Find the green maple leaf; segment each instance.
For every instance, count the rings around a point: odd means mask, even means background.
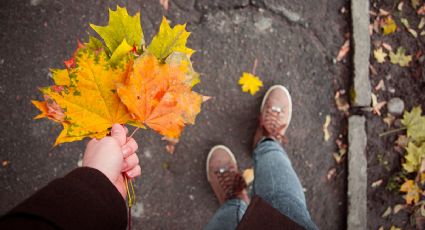
[[[136,13],[134,16],[130,16],[125,8],[117,7],[116,11],[109,9],[109,22],[107,26],[99,26],[91,24],[90,25],[99,35],[103,39],[107,47],[112,54],[123,41],[125,39],[127,43],[131,46],[135,46],[139,49],[144,44],[144,40],[143,33],[140,21],[140,13]]]
[[[412,138],[412,139],[418,143],[425,141],[425,116],[421,116],[422,110],[420,106],[419,106],[412,108],[411,112],[405,111],[403,117],[401,121],[404,126],[406,126],[407,130],[407,135]]]
[[[148,48],[148,51],[154,55],[154,56],[163,61],[173,52],[179,52],[184,53],[190,56],[195,51],[185,46],[188,38],[191,33],[186,31],[186,25],[177,25],[172,29],[164,16],[158,33],[154,38]]]
[[[406,149],[407,153],[405,157],[406,162],[403,164],[403,168],[409,173],[414,172],[419,170],[421,163],[423,157],[425,157],[425,144],[423,144],[419,147],[412,143],[409,143]]]

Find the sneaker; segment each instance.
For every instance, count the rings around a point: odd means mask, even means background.
[[[227,200],[237,198],[243,199],[245,202],[247,198],[246,184],[238,169],[236,160],[233,154],[230,149],[225,146],[221,145],[217,145],[211,149],[208,155],[207,159],[206,168],[207,178],[212,188],[220,203],[223,204]]]
[[[288,91],[284,86],[280,85],[274,85],[267,91],[264,97],[261,105],[259,123],[254,139],[254,148],[258,143],[258,142],[264,138],[264,137],[272,139],[282,144],[287,142],[285,134],[291,120],[292,112],[292,104],[291,97]]]

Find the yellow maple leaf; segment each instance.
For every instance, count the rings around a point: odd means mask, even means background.
[[[133,70],[124,84],[119,84],[117,88],[118,95],[126,106],[133,117],[140,125],[144,124],[163,135],[170,138],[178,138],[185,124],[194,124],[196,115],[200,112],[200,108],[202,101],[202,95],[192,91],[192,83],[187,81],[187,76],[183,70],[178,66],[167,64],[169,63],[160,64],[156,57],[148,53],[136,59],[133,66]]]
[[[244,72],[238,82],[242,87],[243,92],[247,92],[249,91],[251,95],[254,95],[259,89],[259,88],[263,86],[263,84],[261,80],[257,76],[253,75],[250,73]]]
[[[51,75],[52,73],[52,78],[54,81],[56,85],[68,85],[70,84],[70,80],[69,76],[68,71],[67,69],[50,69]]]
[[[34,119],[40,119],[46,117],[56,122],[63,122],[65,117],[63,109],[53,100],[48,96],[44,94],[45,101],[41,101],[31,100],[32,104],[41,111],[41,114],[37,115]]]
[[[407,204],[415,204],[419,201],[420,197],[420,195],[422,192],[421,190],[416,184],[413,180],[407,180],[401,185],[400,190],[400,192],[402,192],[406,193],[405,198]]]
[[[148,51],[156,57],[161,60],[165,60],[171,53],[176,52],[186,53],[190,57],[193,53],[195,51],[185,46],[190,33],[186,31],[186,24],[182,25],[177,25],[173,28],[171,28],[165,17],[163,17],[158,34],[154,37],[151,43],[148,47]]]
[[[390,51],[389,55],[391,63],[400,65],[401,67],[405,67],[409,65],[410,61],[412,60],[412,56],[410,55],[405,55],[405,50],[403,47],[399,47],[396,53]]]
[[[55,86],[42,89],[43,93],[51,98],[63,109],[65,116],[65,121],[61,124],[65,127],[57,139],[55,145],[60,143],[83,139],[85,137],[92,137],[101,138],[105,136],[114,123],[125,124],[129,119],[126,107],[121,102],[116,92],[116,84],[124,82],[128,69],[126,68],[112,68],[108,62],[106,54],[102,52],[95,54],[91,52],[87,48],[79,51],[76,57],[76,67],[70,73],[75,80],[75,85],[65,86],[61,89],[56,89]]]
[[[422,146],[416,146],[413,142],[409,142],[407,147],[406,150],[407,154],[405,156],[405,163],[402,165],[405,170],[410,173],[413,172],[418,171],[420,167],[422,159],[425,157],[425,144],[420,145]]]
[[[395,22],[390,15],[382,20],[381,27],[383,30],[383,34],[386,35],[390,34],[395,32],[397,28],[397,26]]]
[[[403,115],[403,119],[401,121],[403,125],[407,128],[407,136],[411,138],[418,143],[425,141],[425,116],[422,116],[422,110],[420,106],[415,106],[410,112],[406,111],[405,111]]]
[[[374,56],[378,63],[381,63],[385,62],[385,58],[387,57],[387,54],[383,51],[382,46],[381,48],[374,50]]]

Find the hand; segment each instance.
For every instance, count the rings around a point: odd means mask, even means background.
[[[126,138],[128,131],[124,126],[118,124],[114,124],[111,130],[111,135],[98,140],[93,138],[88,144],[85,151],[82,163],[83,166],[97,169],[103,173],[114,185],[125,199],[126,197],[126,187],[123,175],[124,174],[131,179],[141,175],[141,168],[139,164],[139,160],[137,155],[135,152],[138,148],[136,141],[132,138]]]

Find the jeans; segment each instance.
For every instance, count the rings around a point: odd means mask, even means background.
[[[292,166],[287,154],[277,142],[267,139],[259,143],[253,153],[254,167],[254,171],[253,194],[259,196],[272,206],[283,214],[297,223],[301,226],[308,230],[317,228],[313,222],[307,209],[305,198],[301,184]],[[228,200],[219,208],[205,228],[205,230],[222,229],[220,230],[235,229],[242,218],[247,208],[247,204],[243,201],[239,199]]]

